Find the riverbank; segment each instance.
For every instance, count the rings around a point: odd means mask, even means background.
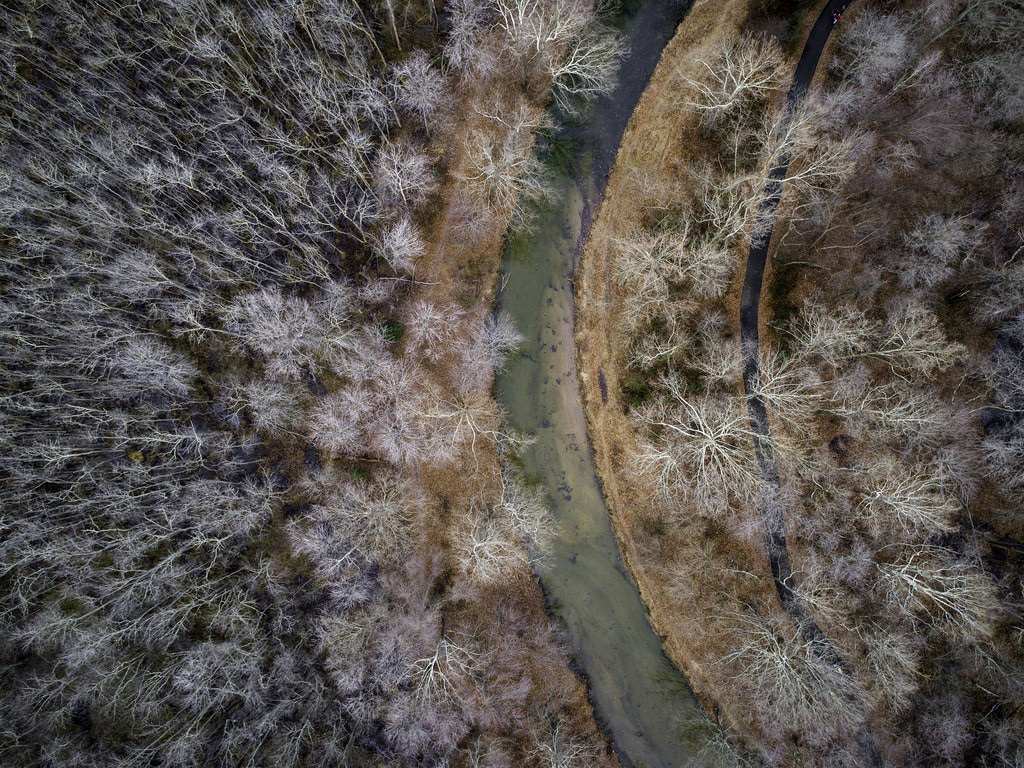
[[[496,382],[511,425],[536,439],[521,455],[524,471],[545,488],[560,529],[541,577],[552,614],[561,622],[590,685],[592,699],[624,763],[658,768],[688,764],[707,755],[710,729],[681,674],[664,655],[660,639],[651,631],[641,600],[619,556],[584,435],[586,431],[574,367],[571,273],[628,120],[676,27],[671,14],[681,16],[687,4],[662,1],[648,5],[626,34],[630,53],[615,93],[595,104],[592,115],[561,137],[574,154],[553,182],[558,203],[542,213],[531,232],[509,244],[500,301],[525,337],[522,354]]]
[[[685,670],[704,705],[773,765],[970,765],[1019,759],[1019,665],[1019,558],[1015,557],[1021,480],[1019,374],[1021,367],[1019,236],[1024,218],[1012,159],[1019,150],[1021,110],[992,98],[1009,91],[1010,65],[986,81],[977,72],[1019,36],[1019,20],[1007,12],[948,4],[942,11],[910,1],[895,6],[858,2],[835,28],[825,11],[817,29],[835,30],[803,112],[781,110],[794,62],[792,41],[750,38],[750,15],[712,18],[700,3],[669,48],[628,132],[577,276],[577,363],[593,450],[620,545],[669,655]],[[738,309],[747,249],[766,237],[775,191],[764,183],[791,160],[767,265],[761,310],[741,323]],[[752,429],[746,406],[759,403],[762,411]],[[992,43],[997,18],[1005,43]]]
[[[680,154],[682,140],[695,130],[685,111],[675,108],[676,88],[680,69],[695,69],[697,59],[717,42],[738,37],[746,0],[715,3],[705,0],[696,3],[663,53],[661,61],[631,119],[607,187],[605,196],[578,266],[576,278],[576,360],[588,430],[610,517],[624,560],[637,585],[656,633],[661,637],[667,655],[684,671],[705,712],[723,715],[726,724],[733,720],[727,712],[719,712],[708,675],[695,650],[677,630],[670,603],[656,574],[657,562],[650,557],[650,538],[633,512],[639,489],[628,486],[621,476],[623,448],[634,438],[623,401],[623,356],[628,340],[613,328],[614,308],[620,301],[611,272],[614,268],[611,238],[642,216],[636,197],[628,194],[635,170],[662,162],[670,165]]]
[[[723,635],[709,630],[709,624],[733,602],[775,606],[772,575],[757,534],[749,531],[744,547],[725,530],[708,531],[696,513],[688,522],[667,524],[653,509],[655,490],[626,466],[625,460],[638,438],[627,412],[644,399],[645,380],[629,369],[627,356],[633,341],[620,316],[625,298],[617,284],[619,241],[647,225],[651,207],[644,202],[661,199],[665,211],[670,209],[678,187],[686,183],[687,164],[711,155],[716,148],[699,129],[693,112],[682,106],[685,78],[699,79],[702,59],[709,57],[716,46],[737,41],[749,30],[754,13],[746,0],[731,0],[725,3],[697,2],[665,50],[657,70],[632,117],[576,275],[576,360],[589,434],[610,517],[625,561],[638,587],[652,623],[669,657],[686,675],[705,712],[734,738],[752,748],[759,731],[747,707],[756,707],[756,701],[738,704],[725,693],[729,682],[714,663],[733,649]],[[725,325],[738,329],[742,270],[736,270],[731,285],[707,312],[722,312]],[[814,18],[793,13],[798,26],[789,35],[801,40]],[[742,394],[742,380],[736,376],[737,395]]]
[[[462,82],[463,95],[451,118],[450,135],[437,152],[439,187],[423,226],[423,254],[415,261],[415,282],[404,302],[402,349],[408,351],[427,340],[436,346],[422,353],[426,398],[443,417],[436,417],[452,434],[460,455],[456,461],[429,463],[417,470],[417,480],[437,500],[436,513],[425,518],[421,528],[431,558],[423,557],[435,581],[431,601],[446,602],[451,592],[459,596],[444,604],[443,621],[467,636],[481,632],[504,643],[489,683],[497,692],[519,686],[495,721],[511,733],[500,740],[477,738],[473,755],[489,763],[541,764],[549,752],[602,768],[621,766],[589,697],[587,682],[574,667],[566,642],[552,630],[541,585],[531,567],[532,548],[544,548],[543,534],[535,542],[517,532],[514,525],[496,515],[477,517],[520,489],[505,485],[509,477],[498,442],[502,429],[502,410],[492,393],[494,356],[488,349],[488,325],[494,317],[507,231],[528,201],[537,127],[547,122],[550,88],[537,93],[507,77],[495,88],[484,79],[477,83]],[[520,707],[539,714],[551,727],[531,744],[512,729]],[[500,178],[486,176],[488,156],[499,147],[516,167]],[[498,206],[488,196],[494,186],[501,186],[507,195]],[[506,120],[493,116],[502,109],[517,116]],[[516,675],[507,674],[506,663],[518,665]],[[549,522],[545,513],[536,527],[544,530]]]

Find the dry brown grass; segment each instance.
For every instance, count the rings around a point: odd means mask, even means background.
[[[716,590],[730,591],[731,584],[704,583],[703,575],[715,571],[714,542],[701,535],[694,537],[658,535],[659,521],[647,511],[652,490],[625,476],[623,458],[637,437],[627,417],[621,384],[629,341],[615,322],[618,303],[611,238],[636,226],[643,216],[635,189],[637,172],[649,173],[669,183],[685,164],[704,149],[691,115],[674,105],[680,94],[680,76],[696,71],[696,60],[718,42],[735,38],[746,9],[744,0],[717,3],[707,0],[696,3],[663,53],[661,61],[631,119],[577,275],[577,364],[595,458],[619,544],[670,658],[683,669],[708,712],[722,699],[703,660],[712,656],[702,618],[714,603]],[[676,566],[690,578],[693,588],[669,595],[670,583],[666,569]],[[738,292],[730,292],[731,318],[738,323]],[[772,586],[766,564],[756,581]]]
[[[685,166],[719,151],[698,129],[694,115],[676,104],[682,96],[684,78],[698,76],[698,60],[720,43],[738,39],[747,10],[747,0],[697,1],[668,46],[629,124],[577,275],[576,350],[582,395],[597,466],[620,547],[668,655],[684,671],[706,711],[736,737],[758,739],[760,725],[750,709],[758,704],[736,695],[735,686],[718,663],[736,644],[722,617],[749,604],[782,617],[763,544],[761,517],[750,509],[734,516],[728,524],[714,524],[696,514],[676,511],[671,521],[659,510],[654,489],[629,470],[626,459],[638,436],[628,417],[622,389],[630,341],[617,314],[622,301],[615,277],[614,236],[640,228],[645,215],[640,178],[648,189],[661,186],[670,196],[673,185],[686,184]],[[725,312],[729,326],[739,328],[739,300],[743,275],[740,269],[729,292],[709,308]],[[737,394],[742,394],[742,381],[737,379]]]

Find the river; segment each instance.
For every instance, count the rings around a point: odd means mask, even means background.
[[[498,393],[513,426],[534,436],[537,441],[521,455],[527,473],[543,483],[560,529],[549,564],[539,574],[552,613],[565,625],[575,657],[588,679],[593,705],[624,766],[638,768],[673,768],[690,764],[705,721],[684,677],[665,655],[658,637],[653,633],[637,590],[624,565],[613,534],[588,443],[573,357],[573,271],[627,122],[665,47],[689,6],[688,0],[651,0],[634,4],[619,22],[629,49],[615,92],[597,102],[582,123],[566,129],[561,138],[571,155],[570,170],[555,173],[556,206],[540,215],[530,236],[511,237],[504,256],[499,302],[526,338],[522,353],[497,380]]]

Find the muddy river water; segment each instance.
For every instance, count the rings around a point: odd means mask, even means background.
[[[576,657],[588,679],[597,716],[608,731],[624,766],[666,768],[692,764],[695,735],[703,718],[685,679],[667,658],[649,624],[640,597],[622,561],[609,521],[589,448],[573,358],[573,299],[571,275],[627,121],[663,50],[689,6],[688,0],[650,0],[632,3],[632,11],[620,20],[629,50],[616,91],[595,105],[586,119],[563,137],[573,156],[572,169],[555,175],[556,206],[539,217],[532,235],[512,238],[504,258],[500,303],[526,338],[522,355],[513,360],[497,383],[499,398],[508,411],[512,425],[535,436],[536,442],[522,453],[526,471],[543,482],[560,529],[549,565],[539,574],[553,614],[564,623]]]

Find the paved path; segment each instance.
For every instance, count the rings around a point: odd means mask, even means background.
[[[759,370],[758,332],[760,295],[772,232],[771,223],[765,234],[751,243],[741,299],[740,318],[744,386],[759,465],[770,485],[770,495],[764,503],[767,548],[772,572],[780,602],[807,642],[812,643],[821,658],[848,674],[848,669],[793,588],[794,580],[786,542],[785,509],[780,497],[780,480],[778,464],[770,442],[769,420],[765,403],[758,394]],[[800,104],[812,80],[824,46],[833,28],[833,13],[853,0],[829,0],[818,17],[802,52],[786,101],[787,115],[791,115]],[[765,187],[765,198],[760,206],[758,220],[772,222],[778,208],[790,161],[788,149],[769,174]],[[866,725],[857,736],[866,761],[874,765],[879,763],[877,747]]]

